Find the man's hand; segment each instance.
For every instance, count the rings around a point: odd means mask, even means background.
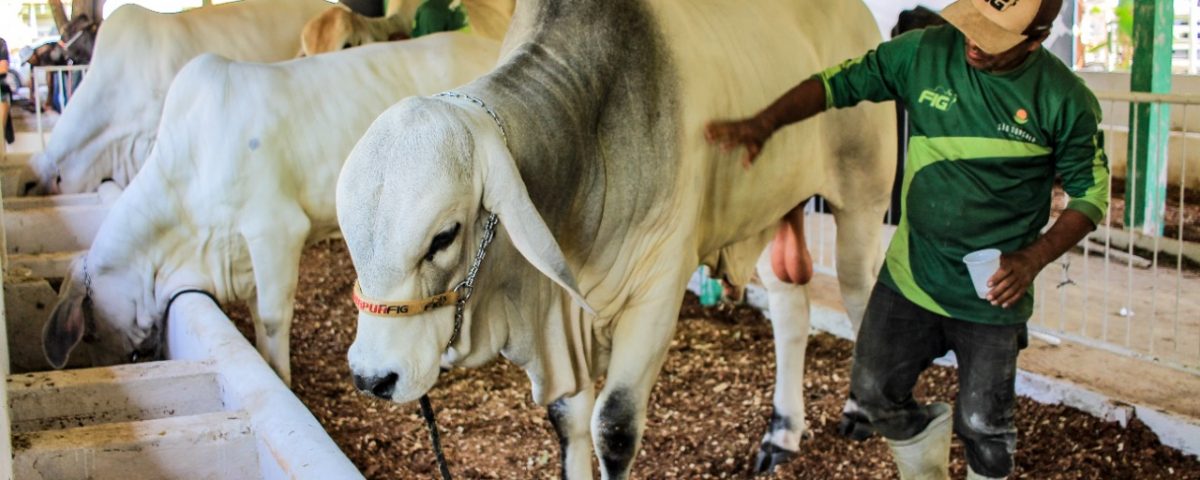
[[[1060,257],[1095,228],[1095,224],[1081,212],[1067,208],[1060,215],[1051,229],[1026,248],[1000,257],[1001,266],[988,282],[990,289],[988,299],[992,305],[1008,308],[1020,300],[1041,270],[1051,262]]]
[[[764,144],[773,133],[773,129],[768,126],[758,117],[751,117],[746,119],[734,121],[714,121],[705,126],[705,138],[709,143],[720,146],[724,152],[728,152],[740,146],[745,147],[746,152],[742,159],[742,163],[745,168],[749,168],[756,157],[760,154]]]
[[[994,306],[999,306],[1006,309],[1017,302],[1026,292],[1045,265],[1026,250],[1022,250],[1009,254],[1001,255],[1000,267],[987,283],[989,287],[988,300]]]

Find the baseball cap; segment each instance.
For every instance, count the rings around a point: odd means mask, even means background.
[[[998,54],[1009,50],[1026,40],[1050,29],[1061,8],[1062,0],[958,0],[941,11],[941,16],[978,45],[980,49],[990,54]]]

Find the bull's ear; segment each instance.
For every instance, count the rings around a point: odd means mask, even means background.
[[[485,157],[484,162],[483,202],[486,209],[497,214],[500,220],[500,225],[508,234],[514,246],[534,267],[564,288],[585,311],[595,314],[595,310],[590,307],[579,290],[573,275],[558,244],[531,200],[516,164],[498,131],[488,131],[476,136],[476,141],[480,142]]]
[[[69,294],[60,300],[53,311],[43,331],[43,347],[46,358],[52,367],[56,369],[62,369],[67,363],[71,352],[80,342],[84,338],[87,322],[85,316],[89,314],[84,307],[85,295]]]

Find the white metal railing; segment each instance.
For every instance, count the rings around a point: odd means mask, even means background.
[[[1187,212],[1200,209],[1194,200],[1189,202],[1189,188],[1200,169],[1200,139],[1191,115],[1200,107],[1200,95],[1172,95],[1122,92],[1097,94],[1106,118],[1118,110],[1136,115],[1156,106],[1179,110],[1170,114],[1152,115],[1151,121],[1167,138],[1149,143],[1148,151],[1128,159],[1131,145],[1139,143],[1140,130],[1108,131],[1106,144],[1114,174],[1110,177],[1109,210],[1101,226],[1081,244],[1083,255],[1066,255],[1040,276],[1036,288],[1038,308],[1030,326],[1059,335],[1069,340],[1132,357],[1141,358],[1200,374],[1200,245],[1196,236],[1200,231],[1200,218]],[[1166,189],[1166,201],[1159,213],[1146,218],[1151,227],[1129,228],[1124,213],[1130,204],[1139,204],[1138,189],[1126,188],[1117,196],[1113,186],[1143,184],[1145,173],[1133,167],[1137,156],[1142,155],[1163,166],[1154,175],[1156,188]],[[1171,122],[1171,115],[1182,116],[1182,122]]]
[[[47,66],[34,67],[31,74],[34,82],[31,95],[34,99],[37,132],[41,148],[44,152],[46,145],[46,140],[43,125],[42,102],[36,83],[39,78],[43,79],[54,78],[63,99],[61,103],[63,110],[74,92],[75,85],[73,72],[78,72],[80,76],[86,75],[89,65],[83,65]],[[48,89],[46,94],[51,95],[56,94]]]
[[[1200,375],[1200,242],[1200,187],[1200,112],[1200,95],[1164,95],[1141,93],[1098,93],[1106,122],[1113,113],[1140,112],[1147,104],[1164,105],[1181,110],[1157,117],[1158,127],[1169,132],[1169,138],[1148,154],[1167,163],[1157,175],[1168,192],[1163,219],[1166,228],[1163,234],[1128,228],[1123,220],[1127,202],[1136,202],[1136,190],[1125,189],[1115,194],[1113,187],[1141,181],[1132,167],[1123,167],[1130,143],[1137,143],[1138,129],[1106,130],[1105,145],[1115,174],[1110,177],[1109,209],[1101,225],[1075,249],[1046,267],[1035,282],[1035,312],[1029,323],[1032,335],[1052,341],[1061,339],[1131,357],[1143,359]],[[817,272],[836,275],[835,223],[831,215],[814,214],[822,210],[821,200],[810,202],[806,226],[806,234]],[[885,242],[895,232],[893,227],[885,227]],[[1181,112],[1183,121],[1170,121],[1171,116],[1179,118]],[[1060,196],[1058,206],[1066,206]]]

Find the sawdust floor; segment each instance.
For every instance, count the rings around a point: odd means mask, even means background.
[[[684,306],[677,336],[651,399],[647,433],[634,470],[634,478],[751,478],[750,463],[768,419],[773,380],[773,354],[770,325],[757,311],[748,308],[702,309],[690,295]],[[355,313],[349,299],[354,272],[342,241],[320,242],[305,253],[292,339],[294,390],[360,470],[370,479],[433,478],[436,474],[428,438],[415,404],[402,406],[372,399],[353,391],[344,354],[354,337]],[[518,368],[503,360],[477,370],[458,370],[445,374],[431,393],[452,471],[459,478],[557,478],[559,470],[558,445],[543,408],[529,401],[528,380]],[[1017,457],[1017,478],[1056,479],[1200,479],[1200,461],[1159,444],[1156,436],[1135,419],[1127,429],[1066,407],[1040,405],[1022,398],[1017,412],[1020,435]],[[820,334],[810,341],[806,371],[807,409],[813,438],[803,444],[802,454],[778,473],[775,478],[855,479],[896,477],[883,441],[877,437],[861,443],[843,439],[836,434],[836,422],[847,388],[851,343]],[[925,373],[916,394],[923,400],[953,400],[955,371],[936,367]],[[236,307],[230,313],[245,334],[252,336],[245,308]],[[955,442],[953,473],[959,479],[965,474],[961,445]]]

